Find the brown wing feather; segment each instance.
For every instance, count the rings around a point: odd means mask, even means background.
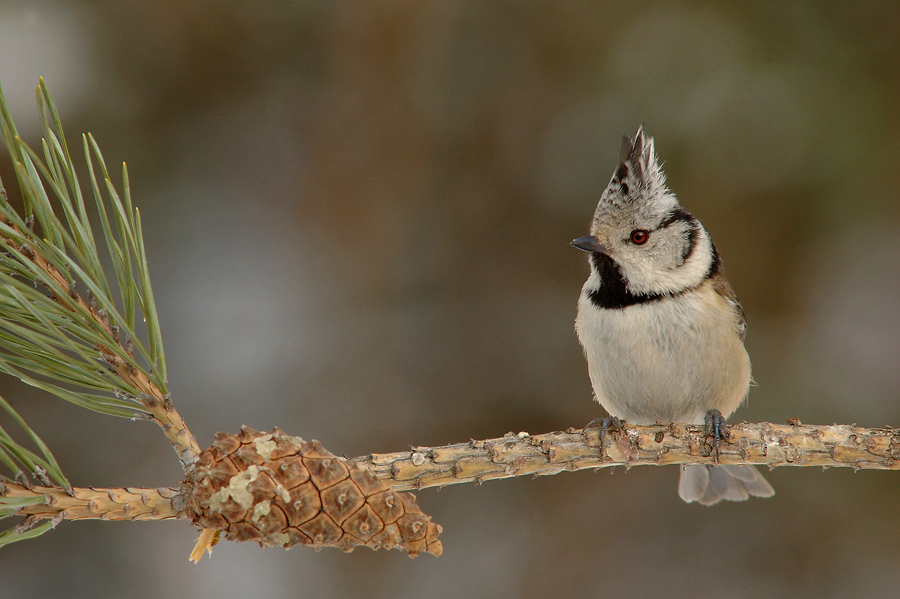
[[[736,329],[742,341],[745,339],[747,326],[746,320],[743,309],[732,287],[723,274],[718,273],[711,277],[714,290],[731,304],[735,313],[735,323]]]

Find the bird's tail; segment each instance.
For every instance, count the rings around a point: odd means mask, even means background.
[[[751,496],[760,497],[772,497],[776,491],[755,467],[746,465],[728,465],[722,466],[700,465],[683,465],[679,485],[679,495],[687,503],[696,501],[704,505],[712,505],[722,500],[743,501]]]

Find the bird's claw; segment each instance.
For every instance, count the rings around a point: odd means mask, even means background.
[[[719,450],[721,442],[727,438],[726,424],[725,419],[719,410],[713,409],[708,411],[705,417],[705,431],[708,443],[711,442],[714,448],[716,464],[719,462]]]
[[[584,427],[584,429],[595,428],[599,425],[599,433],[601,450],[605,446],[605,442],[608,430],[612,429],[619,433],[622,433],[622,421],[616,417],[609,417],[605,418],[595,418]]]

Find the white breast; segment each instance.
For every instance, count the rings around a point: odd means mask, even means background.
[[[583,292],[579,301],[576,330],[584,349],[596,398],[610,414],[634,424],[681,422],[702,424],[707,410],[718,409],[727,418],[746,397],[750,380],[749,358],[735,329],[735,318],[732,306],[713,289],[711,282],[707,281],[697,289],[677,296],[618,309],[601,309],[592,304]],[[594,288],[597,282],[592,275],[584,288]]]

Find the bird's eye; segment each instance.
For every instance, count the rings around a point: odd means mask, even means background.
[[[641,245],[645,243],[649,238],[649,232],[644,230],[636,230],[631,233],[630,238],[633,243],[637,245]]]

